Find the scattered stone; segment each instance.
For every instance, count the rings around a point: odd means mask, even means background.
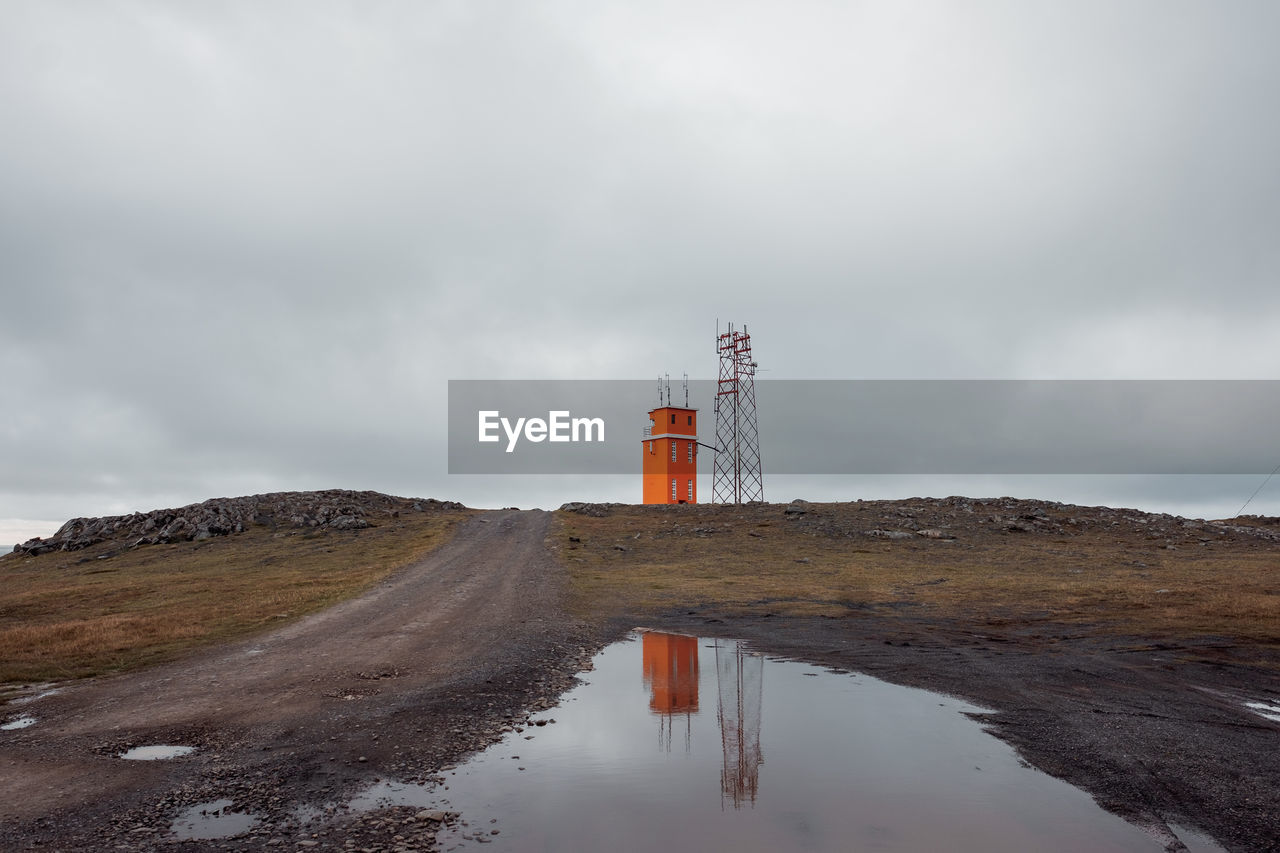
[[[569,502],[561,505],[560,510],[566,512],[571,512],[592,517],[603,517],[608,515],[611,511],[613,507],[619,506],[619,504],[609,503],[604,503]]]

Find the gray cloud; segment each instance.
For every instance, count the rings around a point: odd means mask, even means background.
[[[892,4],[417,4],[49,2],[7,2],[0,40],[0,370],[7,390],[0,414],[0,518],[59,518],[271,488],[353,486],[518,505],[578,497],[636,499],[623,480],[450,479],[445,472],[445,381],[450,378],[644,378],[664,371],[712,377],[714,318],[748,322],[769,378],[1273,378],[1278,374],[1280,149],[1280,62],[1270,44],[1280,13],[1271,3]],[[1129,483],[1113,494],[1158,502],[1169,488]],[[1209,505],[1204,485],[1179,484],[1188,505]],[[851,498],[885,483],[859,478],[842,484]],[[1259,509],[1280,512],[1280,492],[1262,494]]]

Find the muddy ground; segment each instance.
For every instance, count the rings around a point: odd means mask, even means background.
[[[333,849],[350,840],[356,849],[428,849],[439,824],[414,818],[417,809],[395,809],[338,818],[323,827],[304,831],[294,816],[300,805],[324,810],[377,778],[426,783],[437,770],[488,744],[540,708],[550,707],[601,643],[600,632],[564,615],[558,567],[544,547],[548,512],[487,512],[426,559],[392,576],[369,593],[270,634],[139,673],[69,685],[54,695],[4,709],[6,717],[25,712],[40,722],[0,738],[0,850],[148,850],[167,847],[172,817],[190,804],[231,798],[234,810],[263,815],[263,825],[243,838],[185,844],[182,849],[293,849],[300,846]],[[198,746],[196,754],[171,761],[137,762],[116,758],[122,750],[147,743]]]
[[[749,640],[764,652],[867,672],[890,681],[944,691],[998,710],[992,728],[1035,766],[1083,787],[1111,810],[1158,828],[1174,823],[1203,829],[1231,851],[1280,851],[1280,726],[1241,709],[1244,698],[1280,696],[1280,658],[1252,648],[1246,661],[1227,639],[1158,645],[1142,638],[1097,639],[1077,625],[991,628],[933,619],[741,616],[706,606],[647,616],[613,612],[588,621],[568,615],[564,568],[546,547],[549,513],[502,511],[479,514],[449,543],[364,596],[278,631],[139,673],[69,685],[53,695],[1,709],[7,719],[22,711],[39,722],[0,738],[0,850],[147,850],[171,847],[170,822],[187,805],[223,799],[264,819],[249,835],[183,844],[178,849],[432,849],[440,818],[407,807],[351,814],[337,804],[376,778],[428,783],[442,770],[510,730],[553,718],[555,701],[597,649],[636,625]],[[169,762],[127,762],[114,756],[128,747],[156,742],[197,746],[196,754]],[[296,817],[300,805],[332,810],[329,819],[303,826]],[[494,815],[464,815],[450,820],[482,826]]]

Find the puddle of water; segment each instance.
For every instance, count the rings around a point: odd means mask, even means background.
[[[196,751],[195,747],[170,745],[149,745],[136,747],[119,754],[119,758],[131,760],[164,760],[188,755]]]
[[[1002,851],[1159,853],[1163,846],[1153,835],[1099,808],[1086,793],[1027,766],[1010,747],[989,734],[973,716],[984,710],[950,697],[799,663],[763,658],[742,644],[650,632],[605,649],[595,660],[590,684],[577,686],[552,713],[557,723],[515,733],[447,776],[449,789],[428,790],[404,804],[459,811],[470,826],[440,835],[445,849],[483,837],[494,849],[733,850]],[[1206,838],[1201,850],[1222,850]]]
[[[1257,702],[1248,702],[1244,703],[1245,706],[1258,715],[1273,721],[1280,722],[1280,705],[1273,703],[1259,701]]]
[[[432,785],[424,786],[387,780],[383,780],[374,783],[357,794],[348,804],[353,811],[364,812],[379,808],[402,806],[410,806],[422,808],[432,807],[440,798],[434,793]]]
[[[227,838],[247,832],[257,824],[259,819],[251,814],[228,811],[233,802],[227,798],[194,805],[181,812],[172,822],[171,831],[180,839],[190,839],[201,840]]]
[[[1171,822],[1168,827],[1184,845],[1189,853],[1217,853],[1223,849],[1209,836],[1198,831],[1187,828]]]
[[[37,722],[36,718],[28,716],[23,716],[15,719],[0,726],[0,730],[9,731],[23,729],[35,724]]]
[[[58,694],[62,692],[60,688],[45,689],[33,695],[23,696],[11,700],[10,704],[17,705],[24,705]]]
[[[330,817],[337,808],[336,804],[328,804],[323,806],[307,804],[298,804],[292,811],[292,819],[303,826],[316,822],[323,821]]]

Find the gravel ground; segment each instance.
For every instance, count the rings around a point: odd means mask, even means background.
[[[381,779],[430,787],[439,771],[530,721],[530,715],[552,707],[599,646],[601,633],[563,614],[561,572],[543,546],[550,515],[543,512],[500,511],[480,515],[446,545],[364,595],[269,635],[202,653],[184,661],[134,674],[64,686],[58,693],[19,706],[39,723],[0,739],[0,849],[148,850],[169,845],[173,818],[194,804],[231,800],[230,811],[257,815],[260,822],[240,837],[183,843],[180,849],[431,849],[443,821],[418,816],[429,808],[387,808],[357,813],[343,807],[354,793]],[[145,743],[195,746],[196,753],[167,761],[123,761],[119,752]]]

